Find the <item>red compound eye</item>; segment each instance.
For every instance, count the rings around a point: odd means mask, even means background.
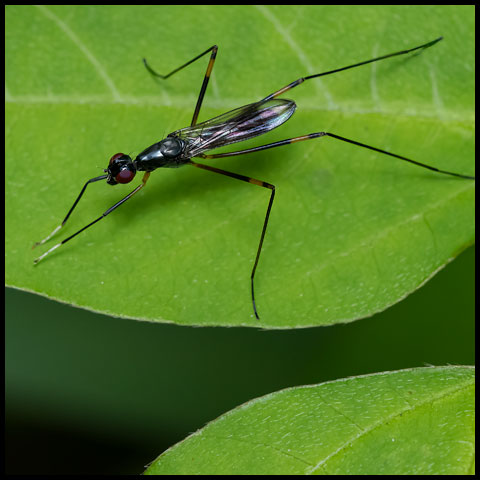
[[[118,153],[114,155],[113,155],[110,160],[109,163],[110,165],[119,158],[125,155],[122,153]]]
[[[136,172],[128,169],[122,169],[115,177],[116,182],[120,184],[124,184],[128,183],[134,179]]]

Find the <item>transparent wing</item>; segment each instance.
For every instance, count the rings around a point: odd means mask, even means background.
[[[277,127],[287,121],[295,111],[296,105],[294,101],[283,99],[275,99],[264,102],[258,102],[243,106],[196,125],[172,132],[169,136],[179,137],[186,142],[185,156],[190,158],[206,151],[233,143],[242,141],[265,133]]]

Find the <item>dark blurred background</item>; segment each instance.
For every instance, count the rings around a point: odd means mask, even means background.
[[[317,383],[349,376],[418,366],[474,363],[474,248],[471,247],[418,291],[386,311],[371,318],[344,325],[288,331],[265,331],[243,328],[195,328],[156,324],[113,318],[70,307],[28,293],[6,289],[6,473],[11,474],[137,474],[160,453],[216,417],[250,399],[290,386]]]

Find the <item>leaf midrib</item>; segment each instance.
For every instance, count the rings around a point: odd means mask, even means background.
[[[164,96],[156,95],[121,95],[120,100],[116,100],[110,95],[26,95],[14,95],[10,92],[5,92],[6,103],[31,105],[56,104],[64,106],[71,105],[106,105],[139,106],[165,108],[174,106],[183,109],[193,109],[195,101],[193,95],[169,95],[167,102]],[[458,123],[474,123],[474,113],[470,110],[453,110],[445,109],[440,113],[436,107],[423,105],[421,110],[413,109],[407,109],[401,112],[387,109],[388,103],[382,102],[382,108],[356,108],[349,105],[344,108],[336,106],[335,107],[323,105],[317,98],[302,98],[300,109],[304,111],[324,112],[328,113],[335,112],[352,115],[378,115],[397,119],[401,118],[436,119],[446,124]],[[228,111],[239,106],[252,103],[256,100],[251,98],[246,99],[230,98],[218,100],[214,98],[206,100],[206,108]]]

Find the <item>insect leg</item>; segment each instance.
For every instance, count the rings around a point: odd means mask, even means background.
[[[214,45],[208,49],[204,52],[194,58],[166,75],[163,75],[156,72],[150,67],[145,58],[143,60],[146,67],[149,72],[156,77],[166,79],[175,73],[197,60],[211,51],[212,52],[210,58],[200,92],[197,102],[192,120],[191,125],[192,126],[196,125],[198,117],[203,100],[211,73],[215,61],[218,48],[217,45]]]
[[[277,91],[264,98],[262,101],[266,101],[275,98],[293,88],[299,85],[305,81],[311,79],[335,73],[381,60],[396,56],[401,55],[407,54],[414,51],[427,48],[434,45],[438,42],[444,38],[440,37],[425,44],[412,48],[381,56],[373,59],[361,62],[344,67],[321,73],[307,76],[300,78]]]
[[[197,156],[206,159],[221,158],[231,156],[241,155],[290,144],[296,142],[308,140],[320,137],[326,136],[364,148],[372,150],[413,164],[439,173],[467,179],[474,179],[476,177],[443,170],[437,168],[385,150],[362,143],[328,132],[317,132],[306,135],[292,138],[252,148],[239,151],[216,154],[201,154]]]
[[[101,180],[106,179],[108,175],[101,175],[103,176],[96,177],[91,179],[86,182],[77,198],[64,219],[61,224],[54,229],[52,233],[48,235],[45,239],[35,243],[32,247],[32,249],[39,245],[46,243],[52,236],[64,226],[86,189],[89,184]]]
[[[142,188],[144,187],[150,175],[150,172],[146,172],[142,180],[142,183],[131,192],[122,199],[107,210],[99,217],[79,230],[75,233],[60,242],[36,259],[34,261],[35,265],[39,262],[51,252],[67,242],[83,231],[89,227],[93,225],[113,211],[130,198]]]
[[[253,307],[256,318],[259,320],[259,316],[256,307],[254,289],[254,278],[261,252],[269,218],[275,194],[275,186],[266,182],[262,181],[238,174],[219,169],[214,167],[190,161],[190,164],[196,167],[216,173],[224,175],[249,183],[267,188],[271,190],[271,193],[267,209],[262,231],[253,268],[251,274],[251,294]]]

